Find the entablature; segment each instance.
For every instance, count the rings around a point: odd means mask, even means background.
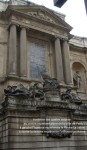
[[[71,29],[71,27],[66,23],[65,22],[65,21],[60,18],[52,13],[53,12],[48,12],[50,11],[46,9],[48,8],[39,7],[41,8],[29,6],[21,8],[22,7],[17,7],[16,11],[14,7],[11,7],[9,6],[6,11],[6,15],[9,20],[8,24],[10,25],[11,24],[15,24],[19,26],[22,26],[28,29],[35,29],[35,30],[43,32],[48,34],[57,36],[61,38],[68,39],[69,32]],[[26,11],[25,9],[26,7]]]
[[[68,34],[65,32],[61,30],[54,28],[51,26],[46,25],[45,23],[45,26],[42,22],[40,23],[33,20],[23,19],[20,17],[21,18],[14,16],[13,15],[10,19],[8,25],[8,29],[10,25],[13,24],[14,24],[21,28],[21,27],[25,27],[26,29],[31,30],[29,29],[39,31],[46,34],[57,37],[64,39],[68,39]]]

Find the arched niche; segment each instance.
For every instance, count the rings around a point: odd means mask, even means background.
[[[77,87],[79,92],[86,93],[86,70],[84,66],[82,66],[84,65],[79,62],[74,62],[72,65],[73,81],[74,86],[76,86]]]

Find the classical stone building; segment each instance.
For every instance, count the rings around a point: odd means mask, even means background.
[[[0,0],[0,145],[2,150],[20,150],[18,149],[25,150],[36,150],[40,149],[47,150],[87,150],[87,131],[87,121],[86,123],[87,115],[87,49],[87,38],[83,38],[70,35],[70,31],[73,30],[71,26],[65,22],[65,17],[64,15],[51,10],[43,6],[38,5],[33,3],[21,0],[10,0],[4,2]],[[46,83],[43,88],[43,82],[41,77],[44,72],[47,73],[44,79]],[[45,88],[46,84],[51,85]],[[39,97],[36,95],[35,94],[39,92]],[[44,94],[43,98],[41,96]],[[68,92],[65,91],[68,89]]]

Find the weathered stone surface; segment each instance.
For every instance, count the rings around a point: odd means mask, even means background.
[[[0,108],[0,149],[7,150],[11,149],[12,150],[28,150],[26,149],[33,150],[31,149],[40,150],[86,150],[87,148],[87,111],[87,86],[86,82],[87,70],[87,58],[86,54],[87,48],[87,39],[78,37],[70,41],[70,46],[67,52],[68,45],[65,43],[62,48],[62,40],[68,40],[69,32],[71,29],[64,21],[59,18],[60,16],[44,7],[29,4],[28,7],[24,6],[25,2],[21,0],[16,0],[11,3],[16,5],[20,3],[24,5],[19,7],[13,6],[14,11],[10,9],[6,11],[8,12],[5,17],[2,12],[0,19],[0,103],[3,99],[2,105]],[[29,90],[30,86],[35,87],[34,84],[37,83],[42,83],[42,80],[30,79],[30,44],[33,42],[40,45],[45,47],[46,68],[52,79],[48,81],[54,86],[53,77],[56,77],[56,71],[57,69],[57,76],[59,80],[58,87],[60,89],[54,92],[50,87],[50,91],[45,90],[45,99],[41,100],[37,97],[23,97],[24,92],[20,90],[16,91],[16,94],[11,95],[12,93],[4,95],[4,91],[9,85],[14,86],[14,85],[23,84]],[[53,129],[51,125],[56,121],[50,119],[55,119],[60,121],[64,123],[62,119],[65,119],[67,123],[70,121],[75,123],[77,132],[80,125],[77,123],[82,123],[82,127],[84,132],[72,134],[71,138],[61,138],[61,141],[59,138],[47,137],[46,136],[47,131],[43,133],[42,126],[43,128],[43,123],[47,121],[49,127],[51,127],[51,133]],[[76,101],[69,101],[73,99],[61,99],[60,93],[64,94],[67,88],[72,87],[67,84],[73,82],[73,77],[74,72],[79,69],[82,80],[81,89],[75,89],[77,88],[72,86],[75,95],[77,92],[82,101],[81,105],[76,104]],[[9,68],[7,65],[9,60],[10,57],[10,64],[12,67],[10,71],[16,73],[17,76],[12,75],[8,76],[7,75]],[[9,3],[0,2],[0,10],[5,10],[7,4]],[[37,124],[40,129],[40,132],[34,133],[34,127],[37,127]],[[62,83],[60,86],[59,84],[63,79],[63,74],[65,78],[66,84]],[[11,33],[9,38],[10,26],[14,26]],[[29,127],[33,128],[33,133],[30,133]],[[74,66],[72,65],[76,62],[80,63],[79,65],[75,64]],[[44,119],[42,121],[38,120],[38,124],[36,119]],[[55,44],[55,38],[58,37],[58,39]],[[71,70],[72,76],[69,74]],[[10,47],[8,46],[10,41]],[[59,127],[58,121],[57,126]],[[54,51],[56,47],[56,52]],[[10,48],[10,51],[7,50]],[[60,43],[59,38],[61,41]],[[62,127],[62,125],[59,126]],[[78,130],[81,131],[81,129]]]

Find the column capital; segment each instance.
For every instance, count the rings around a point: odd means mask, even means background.
[[[27,28],[21,25],[20,26],[21,31],[23,29],[27,30],[25,29]]]
[[[54,35],[55,39],[59,38],[59,37],[55,35],[55,37]]]
[[[68,39],[66,39],[62,38],[63,43],[64,42],[68,42]]]
[[[62,38],[56,35],[54,36],[56,41],[56,39],[60,39],[59,40]]]
[[[10,22],[7,28],[9,31],[11,27],[14,26],[18,27],[20,26],[15,23],[11,22]]]
[[[54,35],[54,38],[57,39],[57,38],[63,41],[68,41],[66,42],[70,41],[66,38],[63,38],[57,35]]]

